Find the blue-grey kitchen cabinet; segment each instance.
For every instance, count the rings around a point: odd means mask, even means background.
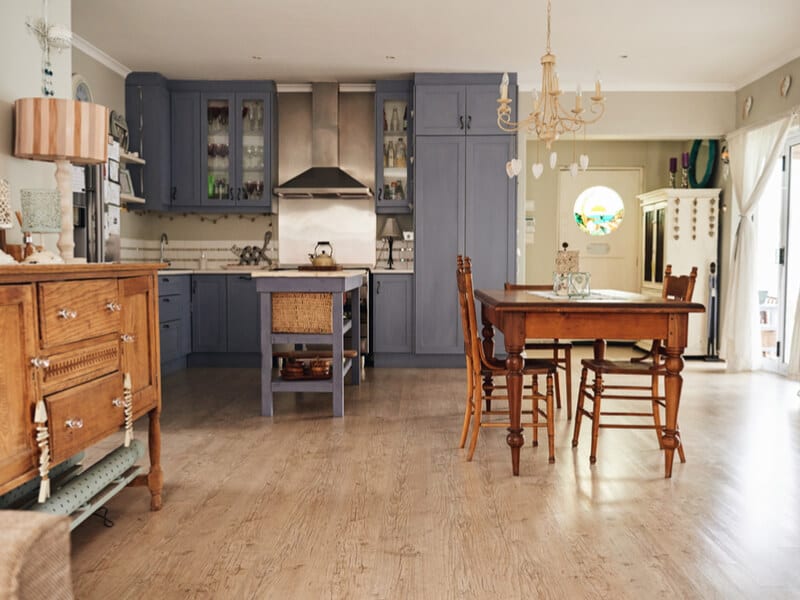
[[[227,275],[192,275],[192,353],[211,353],[227,351]]]
[[[497,124],[497,102],[502,74],[416,74],[415,79],[415,95],[414,130],[416,135],[487,135],[506,134],[500,130]],[[509,74],[509,96],[512,100],[512,112],[516,115],[516,74]]]
[[[463,341],[455,276],[456,256],[464,253],[473,259],[474,287],[480,288],[502,289],[504,281],[514,281],[516,266],[516,179],[509,179],[505,172],[505,163],[515,155],[516,137],[506,135],[478,136],[437,136],[416,136],[415,269],[415,350],[417,354],[463,354]],[[503,337],[497,335],[496,346],[502,352]]]
[[[372,291],[373,353],[412,353],[414,348],[413,339],[413,306],[414,298],[413,275],[409,273],[395,274],[373,274]]]
[[[158,274],[160,348],[160,358],[162,374],[177,370],[186,367],[186,357],[191,351],[191,316],[190,275],[178,275]]]
[[[250,353],[260,353],[260,333],[258,295],[256,289],[256,282],[248,275],[241,274],[239,275],[227,275],[227,352]]]
[[[170,154],[171,150],[170,129],[170,96],[167,80],[157,73],[138,72],[129,74],[126,78],[125,90],[126,116],[129,133],[128,151],[137,153],[146,161],[145,165],[128,164],[135,195],[145,200],[145,204],[138,207],[153,210],[167,210],[170,205]]]
[[[200,138],[198,125],[200,118],[200,93],[193,91],[173,91],[171,97],[171,207],[189,207],[198,203],[199,166],[200,162],[199,152],[200,146]]]
[[[262,210],[270,210],[277,147],[274,143],[276,126],[273,120],[273,95],[269,92],[267,82],[256,82],[252,87],[243,84],[202,92],[200,98],[200,144],[202,157],[200,161],[200,204],[211,207],[224,208],[248,208]]]
[[[411,133],[413,129],[413,86],[411,80],[387,80],[376,82],[375,107],[376,142],[375,147],[376,159],[375,181],[376,213],[410,213],[413,205],[413,137]]]

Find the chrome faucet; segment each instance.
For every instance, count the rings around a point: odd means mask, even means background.
[[[168,245],[169,241],[168,237],[166,233],[162,233],[160,240],[160,262],[169,264],[169,261],[165,260],[165,245]]]

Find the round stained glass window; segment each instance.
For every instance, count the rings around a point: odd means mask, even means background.
[[[618,228],[624,218],[624,202],[618,193],[612,189],[604,186],[593,186],[583,191],[576,200],[574,206],[574,216],[576,223],[581,230],[593,236],[601,236],[610,234]]]

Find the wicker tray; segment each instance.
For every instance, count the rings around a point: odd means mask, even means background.
[[[332,319],[332,293],[303,292],[272,293],[272,333],[309,333],[328,334],[333,332]]]

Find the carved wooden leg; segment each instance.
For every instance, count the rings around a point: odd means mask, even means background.
[[[571,401],[572,397],[571,374],[571,349],[568,347],[564,349],[565,365],[566,396],[567,415],[567,419],[571,421],[572,415]]]
[[[561,409],[562,405],[561,399],[561,395],[560,378],[558,372],[558,368],[556,368],[555,377],[555,390],[556,404],[557,408]],[[554,347],[553,352],[553,360],[556,365],[558,365],[558,349]]]
[[[666,410],[664,436],[662,441],[665,452],[665,478],[671,478],[675,450],[681,446],[680,437],[677,427],[677,420],[682,380],[680,373],[683,367],[682,348],[678,347],[668,346],[666,350],[667,356],[666,360],[665,393]]]
[[[160,421],[160,409],[153,409],[149,414],[149,433],[148,438],[150,462],[150,471],[147,477],[147,484],[151,494],[151,510],[156,511],[160,510],[162,506],[163,473],[160,465],[161,444]]]
[[[602,374],[596,372],[593,388],[593,399],[592,422],[592,434],[590,460],[590,464],[596,464],[596,459],[597,445],[599,434],[601,407],[601,402],[603,386],[602,381]]]
[[[555,462],[554,437],[554,423],[553,380],[553,376],[548,373],[546,381],[546,413],[548,438],[549,460],[551,464]]]
[[[480,388],[480,375],[473,375],[474,379],[473,387],[474,391],[474,397],[473,407],[474,411],[472,436],[468,453],[467,460],[471,461],[475,451],[481,426],[483,406],[482,398],[478,395]]]
[[[508,396],[510,423],[508,430],[507,442],[511,449],[513,475],[519,476],[519,467],[520,449],[524,443],[524,437],[522,432],[521,423],[522,371],[524,361],[521,355],[524,347],[524,329],[525,318],[524,314],[512,313],[504,317],[507,325],[503,330],[507,355],[506,362],[508,389]]]
[[[532,411],[531,415],[532,423],[532,447],[538,447],[538,427],[539,405],[540,397],[538,385],[538,375],[532,375],[532,393],[531,397],[532,401]]]
[[[663,450],[662,433],[662,428],[660,414],[660,405],[657,399],[659,395],[659,376],[653,374],[651,384],[652,410],[653,410],[654,424],[655,429],[658,440],[659,448]]]
[[[481,331],[484,354],[487,358],[494,356],[494,329],[482,313],[482,331]],[[487,372],[484,376],[483,385],[486,407],[486,411],[491,411],[491,395],[494,387],[492,374]]]
[[[582,370],[578,394],[578,398],[576,406],[574,429],[572,443],[573,448],[577,447],[584,407],[584,402],[586,383],[588,372],[587,368],[584,367]]]

